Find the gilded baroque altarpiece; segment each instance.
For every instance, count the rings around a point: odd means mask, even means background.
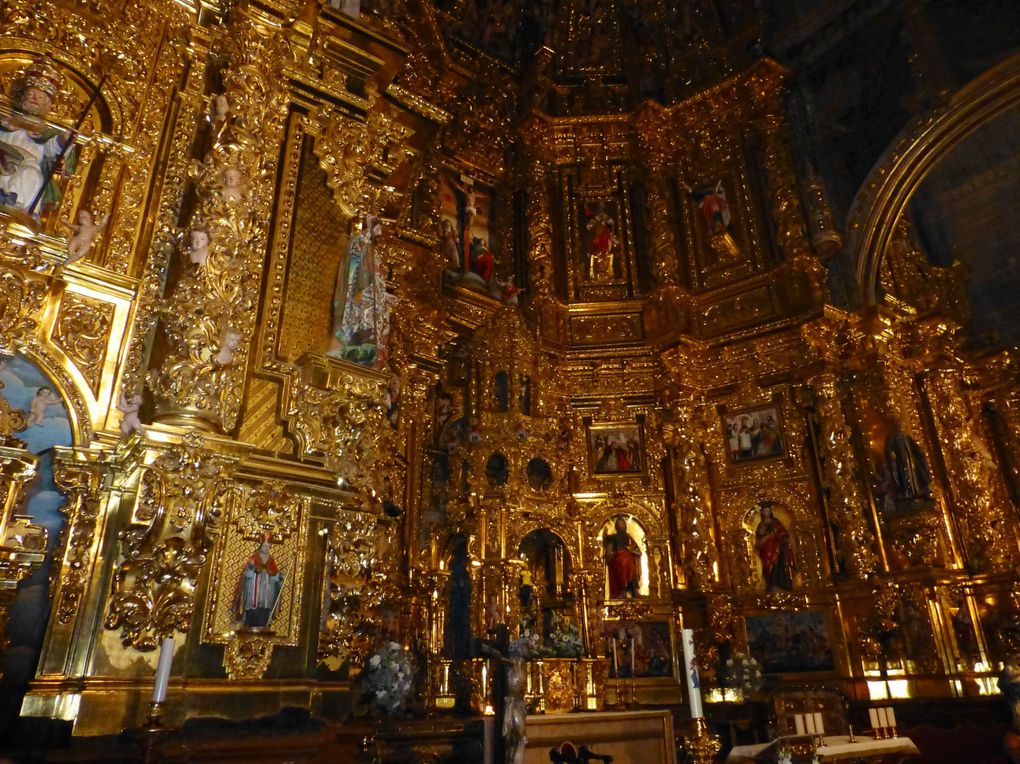
[[[992,664],[1019,646],[1020,591],[1015,582],[1020,401],[1013,355],[977,358],[963,347],[959,277],[927,268],[905,219],[888,220],[868,308],[848,312],[827,301],[826,260],[840,235],[818,229],[825,201],[803,192],[784,107],[785,71],[767,58],[673,102],[594,112],[555,88],[544,48],[527,83],[441,34],[450,14],[430,4],[375,3],[357,20],[328,6],[285,2],[68,4],[9,1],[0,6],[0,81],[9,95],[25,68],[44,55],[60,81],[46,124],[61,131],[76,125],[74,170],[59,176],[60,197],[39,216],[0,213],[0,351],[37,366],[65,406],[71,442],[52,449],[52,481],[65,498],[54,534],[21,511],[38,462],[19,434],[45,420],[0,398],[0,474],[5,498],[0,526],[0,624],[6,621],[18,582],[48,564],[48,623],[21,713],[75,720],[75,735],[112,733],[141,723],[161,638],[176,637],[166,719],[255,716],[295,704],[325,715],[347,712],[361,656],[383,634],[399,638],[419,658],[426,704],[483,708],[488,678],[460,641],[501,623],[552,642],[575,633],[578,647],[534,664],[528,698],[534,709],[682,701],[677,630],[696,629],[704,677],[719,687],[723,655],[751,651],[745,617],[822,612],[832,660],[816,673],[859,698],[889,672],[913,682],[916,696],[978,687]],[[374,277],[373,305],[392,304],[385,333],[376,323],[369,358],[327,356],[355,251]],[[244,570],[259,553],[277,588],[264,614],[245,605]],[[95,225],[81,258],[68,263],[69,240],[82,233],[83,211]],[[565,673],[562,657],[584,658]]]

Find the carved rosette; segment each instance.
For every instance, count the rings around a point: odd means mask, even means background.
[[[149,381],[157,399],[157,420],[209,429],[233,429],[240,408],[246,356],[252,338],[271,212],[279,145],[286,115],[287,97],[283,67],[291,56],[282,31],[263,25],[250,7],[237,12],[223,40],[229,64],[222,78],[230,108],[229,118],[206,156],[192,168],[198,204],[189,227],[204,226],[208,232],[208,253],[204,263],[192,263],[162,305],[160,313],[169,349],[158,371],[151,372]]]
[[[236,486],[230,479],[238,459],[211,449],[199,433],[186,434],[181,443],[158,453],[144,471],[128,529],[121,533],[121,559],[115,571],[106,627],[120,630],[123,645],[143,651],[156,649],[160,639],[188,629],[194,616],[194,593],[196,581],[205,564],[222,519],[234,498]]]

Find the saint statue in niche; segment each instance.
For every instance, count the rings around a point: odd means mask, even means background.
[[[0,206],[39,218],[41,209],[57,205],[60,199],[60,192],[53,178],[54,170],[73,171],[75,151],[64,151],[71,139],[71,133],[52,126],[46,121],[54,99],[62,86],[62,77],[48,56],[41,56],[34,59],[17,77],[13,92],[15,112],[0,119]],[[58,168],[59,162],[65,166]]]
[[[266,538],[246,562],[239,579],[235,611],[244,628],[251,629],[263,629],[268,627],[276,611],[283,585],[283,575],[271,553],[270,539]]]
[[[895,487],[896,504],[922,504],[930,502],[932,498],[931,487],[931,472],[923,451],[913,438],[906,433],[902,423],[898,422],[894,432],[887,437],[885,443],[885,454],[887,462],[888,476]]]
[[[640,560],[642,553],[637,543],[628,532],[626,517],[616,517],[614,524],[614,533],[604,533],[603,541],[609,586],[609,598],[634,597],[638,596],[640,585]]]
[[[793,580],[796,568],[789,532],[778,518],[774,516],[772,505],[763,503],[760,507],[760,519],[755,530],[755,547],[760,560],[763,577],[767,592],[793,591]]]
[[[687,189],[700,215],[704,221],[709,237],[708,243],[715,262],[723,262],[739,258],[740,254],[736,242],[730,232],[731,212],[721,179],[714,185],[694,190],[689,188]]]
[[[584,215],[588,220],[586,228],[590,237],[588,257],[588,276],[591,281],[604,282],[613,280],[615,276],[616,239],[616,225],[614,220],[607,210],[605,202],[600,200],[593,207],[584,206]]]
[[[338,274],[333,304],[334,313],[332,334],[328,356],[355,362],[365,366],[381,368],[385,363],[393,296],[387,292],[383,268],[374,248],[382,230],[379,218],[370,214],[365,217],[360,230],[348,243],[346,257]]]

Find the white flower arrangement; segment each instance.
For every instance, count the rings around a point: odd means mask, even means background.
[[[399,643],[391,641],[386,643],[368,658],[362,671],[360,679],[363,696],[373,710],[388,713],[395,713],[401,709],[410,694],[414,681],[414,666],[411,656]]]
[[[579,658],[583,653],[583,645],[576,626],[565,619],[561,617],[557,622],[550,637],[550,645],[556,657],[565,658]]]
[[[745,695],[756,692],[763,686],[764,678],[761,666],[756,659],[743,653],[736,652],[725,662],[724,683],[726,687],[742,691]]]

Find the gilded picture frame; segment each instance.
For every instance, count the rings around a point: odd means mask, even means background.
[[[647,470],[647,462],[642,421],[627,422],[588,424],[587,431],[587,448],[590,474],[594,477],[601,478],[630,477],[645,475]]]
[[[781,399],[778,395],[769,402],[755,406],[736,409],[731,409],[725,406],[719,406],[721,435],[728,460],[731,465],[740,465],[784,458],[787,454],[786,434],[783,420]]]

